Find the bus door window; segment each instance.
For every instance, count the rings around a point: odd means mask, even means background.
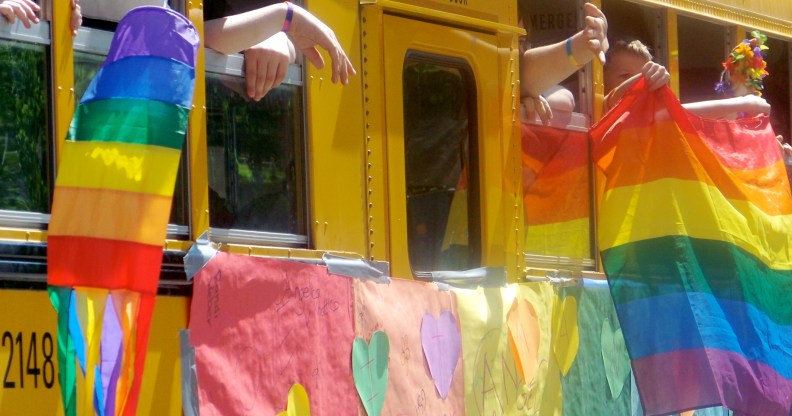
[[[53,187],[51,133],[49,129],[48,59],[49,53],[49,24],[43,21],[26,30],[20,22],[12,26],[0,17],[0,103],[0,200],[0,226],[43,228],[47,221],[50,208],[50,198]]]
[[[304,117],[302,66],[292,64],[282,85],[268,92],[259,102],[248,98],[243,73],[243,59],[241,55],[224,56],[206,48],[207,64],[206,90],[207,98],[207,124],[209,212],[213,240],[240,243],[306,247],[307,243],[307,220]]]
[[[475,85],[469,65],[462,61],[416,53],[408,53],[403,69],[404,113],[404,141],[408,247],[411,268],[415,271],[450,270],[464,270],[480,266],[479,208],[475,118]]]
[[[721,65],[725,58],[726,54],[733,46],[731,41],[727,39],[726,27],[703,20],[683,15],[679,15],[677,19],[678,28],[679,70],[680,101],[684,103],[711,100],[720,98],[714,88],[720,77],[722,69]]]
[[[110,31],[98,28],[114,28],[116,22],[111,21],[87,20],[87,24],[80,28],[77,35],[74,39],[74,79],[75,101],[79,102],[91,81],[102,65],[108,52],[113,35]],[[188,184],[186,178],[188,178],[187,151],[182,151],[173,198],[167,234],[169,238],[185,239],[189,234],[188,227],[189,219]],[[186,150],[186,146],[182,149]]]

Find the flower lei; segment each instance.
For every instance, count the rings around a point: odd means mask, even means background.
[[[719,93],[723,94],[732,93],[735,85],[743,85],[752,93],[761,97],[763,86],[763,79],[770,73],[765,69],[767,65],[764,59],[766,52],[769,48],[765,44],[767,37],[758,31],[751,31],[751,39],[745,39],[732,50],[726,61],[722,63],[724,69],[721,75],[721,79],[716,85],[715,90]]]

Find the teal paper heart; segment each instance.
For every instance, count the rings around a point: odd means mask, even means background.
[[[609,319],[603,321],[601,337],[601,348],[607,381],[610,388],[611,396],[614,400],[618,399],[630,372],[630,360],[627,353],[624,339],[621,328],[614,329]]]
[[[368,416],[380,416],[385,398],[385,394],[387,389],[388,369],[389,343],[387,334],[381,331],[376,331],[372,336],[369,345],[361,338],[355,338],[353,345],[352,358],[353,374],[355,385]]]

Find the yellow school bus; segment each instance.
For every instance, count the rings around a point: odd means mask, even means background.
[[[283,84],[257,103],[244,97],[243,55],[224,55],[202,48],[196,70],[196,91],[169,226],[138,414],[157,415],[182,413],[179,330],[187,327],[191,289],[181,261],[195,240],[205,234],[224,251],[246,255],[320,260],[325,252],[388,263],[392,277],[428,279],[435,271],[498,270],[510,282],[532,275],[596,275],[595,176],[588,160],[587,130],[601,116],[602,64],[591,62],[562,84],[576,95],[575,112],[557,116],[548,128],[521,119],[518,43],[523,35],[534,45],[561,41],[583,27],[581,0],[526,0],[525,30],[519,27],[517,0],[306,0],[303,5],[331,26],[359,72],[345,88],[331,83],[329,70],[293,63]],[[85,8],[86,24],[72,38],[69,1],[42,5],[51,15],[32,29],[0,22],[0,377],[0,415],[62,415],[56,376],[56,318],[46,294],[46,237],[58,158],[77,101],[107,54],[114,27],[113,19]],[[609,18],[610,37],[639,38],[652,47],[656,59],[670,68],[673,89],[683,102],[712,98],[720,64],[729,49],[749,31],[758,28],[770,37],[769,77],[765,84],[777,133],[789,139],[792,44],[792,3],[784,1],[738,0],[602,0],[597,2]],[[553,152],[578,152],[575,177],[547,182],[547,194],[524,195],[525,135],[538,139],[575,137],[576,147],[559,147]],[[202,33],[204,12],[216,0],[172,0],[169,6],[185,14]],[[547,215],[570,197],[578,209],[574,215]]]

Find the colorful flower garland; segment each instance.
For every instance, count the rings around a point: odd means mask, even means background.
[[[769,48],[765,44],[767,37],[758,31],[751,31],[751,39],[745,39],[732,50],[727,60],[722,63],[724,69],[721,75],[721,80],[716,85],[715,90],[722,94],[733,94],[735,85],[744,85],[750,93],[761,96],[763,87],[763,79],[769,74],[766,69],[767,64],[764,59]]]

